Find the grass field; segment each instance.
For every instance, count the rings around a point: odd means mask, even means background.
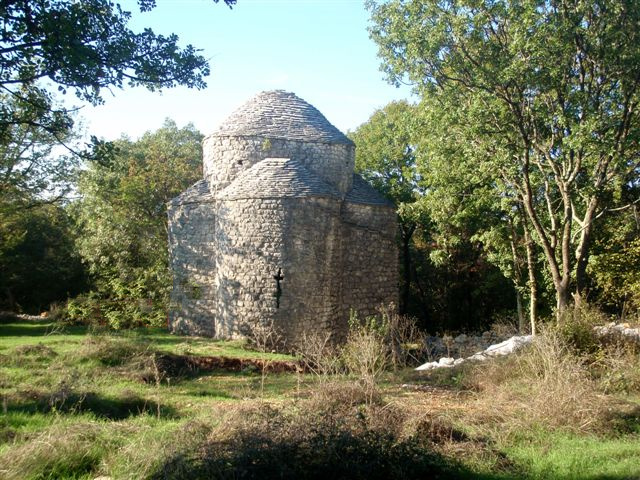
[[[623,479],[640,478],[640,403],[636,390],[618,390],[615,395],[595,397],[609,419],[601,427],[567,428],[547,422],[507,422],[504,410],[510,408],[495,391],[497,412],[487,410],[487,390],[462,379],[463,371],[424,377],[410,370],[385,373],[373,400],[363,393],[359,379],[343,375],[321,377],[296,371],[274,372],[273,365],[291,366],[294,357],[251,351],[242,343],[175,336],[159,329],[144,329],[117,334],[77,327],[60,327],[46,320],[30,321],[10,317],[0,323],[0,381],[2,404],[0,427],[0,479],[183,478],[350,478]],[[239,359],[225,363],[198,363],[198,358]],[[528,415],[514,410],[515,417]]]

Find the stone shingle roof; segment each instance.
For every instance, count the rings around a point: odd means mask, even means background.
[[[345,199],[347,202],[354,203],[374,205],[385,206],[395,208],[394,204],[376,190],[365,180],[360,175],[353,173],[353,187],[347,194]]]
[[[217,198],[228,200],[248,198],[290,198],[315,196],[340,198],[339,192],[332,186],[325,182],[309,170],[299,161],[286,158],[267,158],[254,165],[237,176],[234,181],[218,194]]]
[[[206,179],[204,179],[197,182],[179,195],[168,202],[171,205],[178,205],[190,203],[198,203],[211,202],[214,200],[210,190],[209,185]]]
[[[210,136],[261,136],[271,138],[317,142],[352,144],[353,142],[328,121],[317,109],[292,93],[281,90],[260,92],[239,108],[228,117]]]

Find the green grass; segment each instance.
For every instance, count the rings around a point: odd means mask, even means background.
[[[459,428],[470,437],[452,445],[410,443],[404,444],[409,456],[390,454],[384,436],[351,437],[369,416],[361,406],[345,407],[344,413],[324,432],[322,410],[332,402],[313,400],[314,394],[326,387],[313,376],[296,373],[266,374],[254,367],[240,372],[208,371],[170,377],[154,372],[154,354],[210,355],[271,360],[292,360],[291,356],[250,351],[241,341],[226,342],[172,335],[158,328],[112,333],[77,327],[59,328],[48,320],[29,321],[5,318],[0,325],[0,479],[83,479],[106,475],[115,478],[156,478],[164,471],[171,478],[209,478],[208,468],[217,468],[226,461],[221,457],[204,465],[199,456],[231,431],[229,426],[246,420],[256,414],[264,436],[276,432],[268,451],[254,452],[250,437],[235,450],[232,444],[222,444],[234,462],[243,462],[258,453],[266,464],[285,454],[279,448],[323,448],[328,438],[350,442],[364,459],[380,458],[387,462],[411,458],[413,448],[430,458],[428,463],[407,467],[436,469],[443,478],[527,479],[620,479],[640,477],[640,408],[618,412],[617,430],[599,436],[543,430],[499,436],[497,425],[476,426],[472,429]],[[386,374],[381,385],[384,405],[380,409],[380,417],[392,431],[398,425],[393,416],[386,417],[397,400],[410,399],[399,385],[426,380],[410,370]],[[283,413],[265,422],[260,409],[270,405],[282,409]],[[452,383],[433,378],[432,385]],[[450,385],[461,391],[462,386],[457,380]],[[319,411],[304,411],[310,404]],[[336,459],[327,453],[327,463]],[[285,421],[287,411],[294,417]]]
[[[521,465],[531,479],[585,480],[606,479],[640,479],[640,436],[630,436],[619,438],[610,438],[594,436],[581,436],[560,432],[541,431],[512,441],[505,445],[504,451],[511,459]]]

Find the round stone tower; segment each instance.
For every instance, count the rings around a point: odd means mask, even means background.
[[[233,181],[238,174],[266,158],[290,158],[298,161],[337,189],[342,196],[351,189],[355,147],[352,141],[331,124],[317,109],[292,93],[278,90],[259,93],[238,109],[212,134],[203,140],[204,175],[214,194],[223,189]]]

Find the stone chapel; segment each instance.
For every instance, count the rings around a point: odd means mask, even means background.
[[[345,337],[351,310],[361,316],[372,315],[380,304],[398,303],[398,276],[395,207],[354,172],[355,145],[314,107],[292,93],[277,90],[259,93],[238,109],[203,141],[204,178],[168,203],[170,267],[173,275],[169,320],[169,328],[177,333],[226,338],[243,337],[252,323],[272,323],[290,347],[300,341],[304,332],[330,332],[337,339]]]

